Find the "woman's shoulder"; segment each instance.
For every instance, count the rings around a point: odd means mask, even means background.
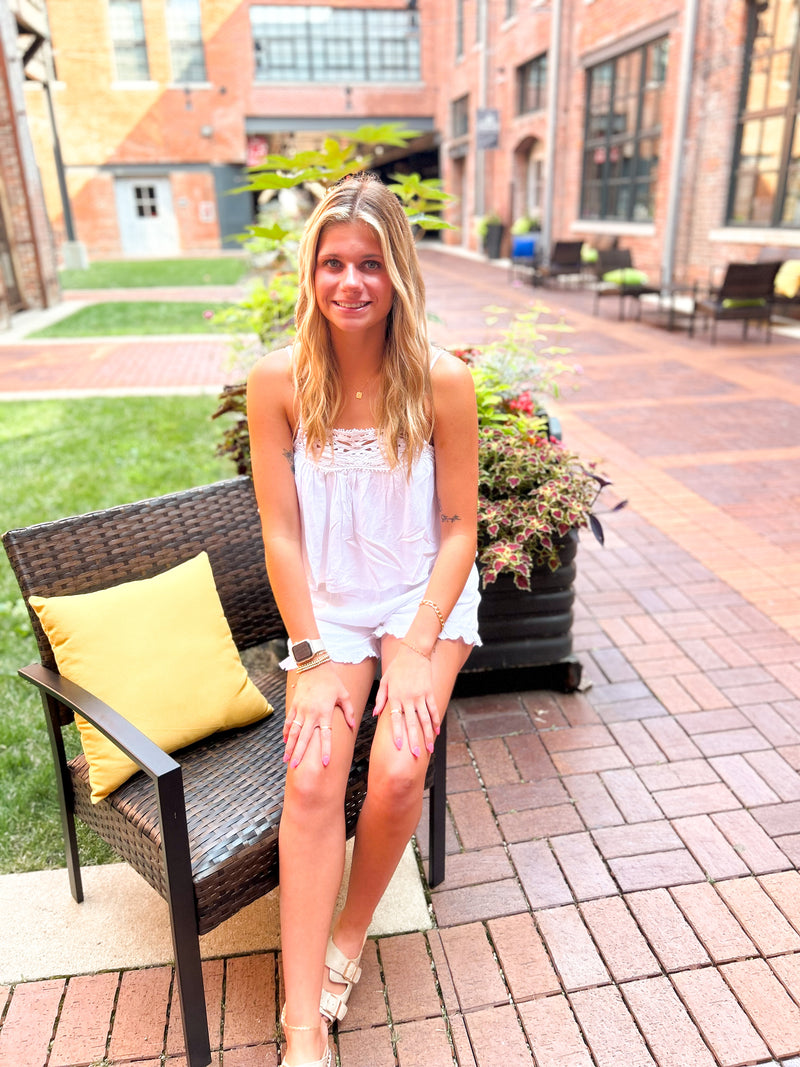
[[[282,374],[291,369],[292,359],[292,346],[285,346],[262,355],[251,368],[250,375],[267,376],[275,374]]]
[[[471,373],[466,363],[446,349],[432,345],[431,350],[431,379],[434,387],[440,384],[450,384],[471,382]]]

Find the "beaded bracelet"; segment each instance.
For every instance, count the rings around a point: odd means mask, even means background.
[[[405,639],[401,639],[400,643],[404,645],[413,651],[427,660],[431,660],[432,653],[428,654],[410,642]]]
[[[296,667],[295,670],[297,674],[313,669],[323,664],[331,661],[331,656],[324,650],[317,653],[308,661]]]
[[[436,603],[429,599],[422,599],[419,606],[428,606],[435,612],[440,624],[440,630],[444,631],[445,621],[442,611]]]

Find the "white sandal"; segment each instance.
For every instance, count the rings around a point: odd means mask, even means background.
[[[281,1061],[280,1067],[331,1067],[332,1060],[330,1047],[328,1045],[321,1059],[311,1062],[305,1064],[291,1065],[285,1059]],[[286,1007],[284,1003],[281,1013],[280,1021],[283,1030],[306,1031],[311,1031],[318,1030],[320,1026],[294,1026],[285,1022],[285,1015]]]
[[[320,1007],[321,1014],[332,1023],[343,1020],[348,1012],[347,1002],[354,986],[360,979],[362,973],[360,965],[363,948],[355,960],[348,959],[335,944],[331,936],[327,945],[325,961],[331,981],[345,985],[345,989],[339,994],[323,989],[321,996]]]

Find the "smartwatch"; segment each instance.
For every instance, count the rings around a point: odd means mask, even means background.
[[[295,665],[299,666],[309,660],[318,652],[324,651],[325,647],[324,642],[319,639],[304,639],[295,643],[289,641],[289,651]]]

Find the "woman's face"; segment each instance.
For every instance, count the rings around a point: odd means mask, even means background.
[[[335,331],[348,332],[380,330],[383,337],[386,321],[392,306],[394,290],[389,278],[379,240],[371,227],[362,222],[333,223],[325,228],[318,243],[314,277],[315,298],[321,312]]]

